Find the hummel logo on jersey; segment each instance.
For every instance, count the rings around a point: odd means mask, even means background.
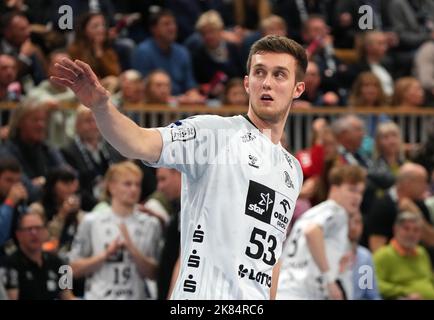
[[[248,132],[244,135],[241,138],[243,143],[249,142],[255,140],[256,138],[256,136],[252,134],[252,132],[248,131],[250,132]]]
[[[258,164],[257,166],[256,163],[258,160],[258,158],[252,155],[249,155],[249,160],[248,164],[253,167],[255,168],[259,168]]]
[[[273,204],[275,200],[275,191],[263,185],[253,181],[250,181],[249,186],[246,202],[245,214],[252,217],[257,219],[266,223],[270,223],[272,214]]]
[[[293,165],[292,160],[290,156],[290,155],[285,152],[283,152],[284,155],[286,160],[288,163],[288,164],[291,168],[292,169],[293,169]]]
[[[290,177],[289,173],[286,171],[284,171],[285,179],[285,183],[288,188],[290,188],[294,189],[294,185],[292,179]]]

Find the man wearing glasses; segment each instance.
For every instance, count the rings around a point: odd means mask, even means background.
[[[59,279],[62,274],[59,271],[60,267],[65,264],[59,257],[51,253],[43,252],[42,246],[48,235],[43,219],[39,214],[33,212],[29,212],[19,217],[16,235],[19,246],[18,250],[6,259],[6,281],[5,286],[9,300],[35,300],[74,299],[72,292],[67,289],[62,290],[59,285]]]

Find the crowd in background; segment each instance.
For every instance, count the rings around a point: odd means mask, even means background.
[[[306,90],[293,104],[293,108],[304,109],[335,107],[347,108],[390,107],[411,112],[434,106],[434,0],[300,0],[115,1],[79,0],[67,2],[72,7],[74,29],[62,30],[59,26],[59,7],[65,3],[56,0],[0,1],[0,102],[16,102],[16,108],[2,110],[0,134],[0,272],[0,295],[14,299],[69,299],[77,297],[96,299],[127,297],[138,299],[166,299],[179,250],[180,174],[173,170],[148,168],[141,161],[126,159],[109,145],[100,134],[90,110],[82,106],[63,108],[77,103],[72,92],[51,82],[48,77],[56,73],[54,65],[63,58],[79,59],[89,64],[121,110],[130,105],[160,104],[179,109],[182,105],[229,106],[247,106],[248,99],[243,82],[247,57],[252,44],[264,35],[276,34],[293,38],[305,46],[309,61],[305,78]],[[310,208],[327,200],[330,189],[329,174],[334,167],[356,165],[365,169],[367,178],[359,216],[351,219],[349,239],[353,242],[351,261],[356,276],[360,244],[375,271],[379,291],[371,295],[355,294],[355,298],[414,299],[433,299],[434,223],[434,130],[428,131],[428,139],[409,149],[398,125],[385,113],[361,118],[352,114],[344,115],[330,123],[319,117],[312,123],[312,144],[304,150],[291,150],[301,162],[305,182],[294,213],[293,224]],[[60,290],[58,269],[67,261],[74,271],[74,290]],[[358,8],[368,4],[373,10],[372,29],[360,30]],[[122,215],[122,228],[107,231],[101,226],[115,222],[104,216],[111,210]],[[112,281],[120,293],[116,295],[107,283]],[[122,269],[114,266],[122,260]]]

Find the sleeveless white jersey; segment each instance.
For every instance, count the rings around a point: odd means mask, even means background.
[[[299,299],[322,300],[328,298],[325,286],[321,281],[321,273],[314,260],[309,250],[304,232],[305,232],[306,226],[313,223],[319,225],[322,229],[324,237],[325,247],[327,260],[332,274],[337,279],[339,275],[339,264],[344,255],[348,253],[350,249],[350,245],[348,237],[348,215],[344,209],[331,199],[321,203],[307,211],[295,223],[285,243],[281,260],[281,267],[277,292],[276,299]],[[350,293],[345,288],[346,294]]]
[[[177,168],[182,173],[181,218],[181,270],[171,299],[269,299],[273,268],[280,256],[286,233],[302,183],[302,175],[300,165],[280,144],[276,145],[243,116],[225,117],[206,115],[178,121],[166,128],[159,128],[163,141],[163,148],[160,160],[152,166]]]
[[[157,259],[158,255],[162,231],[159,221],[155,218],[139,212],[135,212],[131,215],[124,218],[114,214],[111,208],[105,211],[87,214],[80,224],[69,255],[69,262],[82,258],[90,257],[104,252],[107,246],[117,238],[122,236],[118,227],[121,223],[125,223],[132,241],[142,254]],[[126,249],[122,249],[112,256],[93,274],[86,278],[84,299],[101,300],[99,299],[120,300],[147,299],[151,296],[145,280],[141,277],[131,256]]]

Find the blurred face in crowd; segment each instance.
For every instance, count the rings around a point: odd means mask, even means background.
[[[379,85],[381,85],[375,81],[364,79],[361,85],[360,92],[363,101],[366,106],[374,106],[378,99],[379,99],[380,91]]]
[[[174,17],[170,15],[165,15],[160,18],[158,22],[152,29],[153,36],[159,41],[161,41],[167,44],[170,44],[174,42],[177,36],[177,27],[176,22]]]
[[[408,220],[394,226],[394,236],[398,243],[403,247],[408,250],[415,249],[419,243],[421,239],[422,232],[422,228],[421,221],[417,220]]]
[[[79,182],[77,178],[73,180],[69,181],[64,181],[58,180],[56,183],[54,187],[54,191],[56,195],[58,202],[61,203],[70,197],[70,196],[75,195],[78,190],[79,186]]]
[[[248,96],[246,93],[245,89],[241,83],[239,84],[241,85],[235,85],[228,89],[227,93],[226,94],[226,103],[229,105],[243,106],[247,106],[248,104]]]
[[[149,103],[162,103],[164,104],[168,102],[171,95],[171,82],[170,78],[166,73],[160,72],[156,72],[150,76],[146,85],[146,101]]]
[[[321,82],[321,78],[319,69],[316,63],[312,62],[309,62],[307,68],[304,80],[307,92],[315,92],[318,88]]]
[[[338,186],[336,185],[331,185],[331,191],[334,195],[334,200],[347,211],[347,213],[353,214],[359,211],[360,205],[363,197],[364,187],[365,189],[365,184],[361,182],[356,184],[351,184],[345,182]]]
[[[411,173],[401,184],[400,188],[403,188],[406,194],[410,199],[415,200],[423,200],[426,192],[428,188],[428,175],[424,167],[420,166],[416,166],[418,167],[413,169]]]
[[[287,31],[286,26],[282,23],[271,23],[264,28],[263,33],[264,36],[269,35],[287,36]]]
[[[25,252],[30,253],[34,253],[42,250],[42,245],[44,241],[46,241],[48,235],[42,219],[38,214],[27,214],[22,218],[21,223],[16,233],[19,244],[21,249]]]
[[[389,155],[393,154],[398,155],[400,151],[400,147],[401,143],[400,133],[396,130],[389,130],[379,133],[377,142],[380,155]]]
[[[25,142],[30,144],[35,143],[40,143],[44,141],[46,136],[46,128],[48,116],[47,111],[43,108],[38,108],[38,109],[31,111],[24,116],[19,125],[20,138]]]
[[[0,197],[3,197],[2,198],[7,196],[10,190],[13,185],[20,182],[21,180],[21,176],[20,172],[15,172],[7,170],[6,170],[1,173],[0,174]]]
[[[348,151],[352,152],[356,152],[360,147],[365,133],[364,126],[363,122],[359,119],[351,118],[348,123],[349,129],[343,131],[339,136],[339,141]]]
[[[313,18],[308,20],[304,35],[307,42],[310,42],[315,39],[325,37],[329,32],[329,28],[323,19],[317,18]]]
[[[330,160],[336,157],[337,153],[337,147],[338,147],[336,139],[332,131],[324,131],[322,134],[322,145],[324,149],[325,160],[326,159],[330,159]]]
[[[157,171],[157,189],[167,197],[170,201],[175,200],[180,198],[181,194],[181,176],[179,172],[175,170],[166,168],[158,168]]]
[[[202,27],[200,31],[200,33],[203,39],[205,46],[210,49],[216,49],[220,44],[222,40],[222,30],[212,25],[207,25],[203,27]]]
[[[85,28],[85,33],[88,39],[92,42],[94,42],[100,44],[104,42],[106,38],[106,33],[107,31],[104,16],[100,15],[97,15],[90,18]]]
[[[424,91],[419,81],[412,81],[405,92],[404,97],[403,105],[410,106],[421,106],[424,102],[425,97],[424,96]]]
[[[0,54],[0,87],[4,87],[5,88],[11,83],[15,81],[17,76],[17,67],[15,59],[12,56]]]
[[[366,45],[366,52],[368,57],[371,56],[375,58],[380,59],[385,56],[386,53],[388,49],[387,40],[386,36],[384,33],[380,32],[373,32],[368,35],[367,34]]]
[[[295,58],[288,54],[282,53],[265,52],[261,54],[257,53],[252,56],[249,75],[244,78],[244,87],[250,98],[249,112],[251,111],[259,118],[264,121],[271,123],[279,123],[286,117],[290,110],[293,99],[299,97],[304,90],[304,82],[296,82],[295,76],[297,65]]]
[[[24,42],[30,38],[30,32],[31,34],[30,25],[28,19],[24,17],[19,16],[15,16],[11,21],[9,27],[5,29],[4,34],[7,41],[12,44],[16,47],[20,47]]]
[[[349,238],[351,242],[358,242],[362,234],[363,228],[363,222],[361,214],[358,211],[350,216],[349,223]]]
[[[76,122],[76,132],[80,139],[84,142],[100,140],[100,134],[96,122],[92,113],[90,110],[85,110],[87,111],[80,112],[77,117]]]
[[[127,207],[132,207],[138,203],[140,197],[141,189],[141,177],[134,172],[129,170],[123,170],[122,172],[118,172],[114,174],[112,179],[108,182],[108,186],[111,197],[113,203],[116,202],[122,206]]]
[[[145,92],[144,82],[142,79],[138,79],[132,80],[125,79],[121,84],[122,96],[124,102],[133,103],[139,103],[144,101],[144,90]]]

